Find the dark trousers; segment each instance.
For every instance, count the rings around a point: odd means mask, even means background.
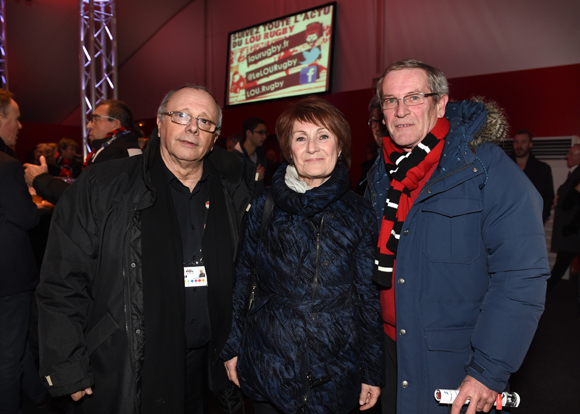
[[[396,342],[385,334],[384,335],[384,339],[386,362],[386,384],[381,392],[380,399],[382,411],[382,414],[396,414],[397,398],[397,353]]]
[[[24,393],[36,403],[41,402],[47,392],[40,381],[37,368],[28,348],[26,342],[28,331],[30,308],[33,292],[28,291],[13,295],[0,297],[0,414],[15,414],[19,412],[21,382]]]
[[[282,412],[276,409],[273,405],[268,402],[262,402],[254,401],[254,414],[283,414]],[[379,400],[373,407],[369,409],[364,411],[360,411],[360,407],[358,405],[351,410],[349,414],[357,414],[361,413],[372,414],[380,414],[380,397]]]
[[[208,384],[208,345],[198,349],[188,351],[186,355],[186,399],[185,404],[186,410],[186,414],[206,414],[210,412],[209,406],[210,396],[210,392]]]
[[[254,414],[284,414],[278,410],[271,404],[267,402],[258,402],[254,401]],[[349,414],[366,413],[378,413],[379,412],[376,405],[368,410],[364,411],[360,411],[358,406],[353,409]]]
[[[257,414],[282,414],[282,412],[278,410],[271,404],[267,402],[262,402],[254,401],[254,413]]]
[[[570,265],[572,261],[578,254],[578,252],[558,251],[556,261],[553,268],[551,272],[551,276],[548,280],[547,285],[547,293],[551,292],[553,288],[557,285]]]

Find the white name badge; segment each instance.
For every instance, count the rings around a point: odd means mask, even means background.
[[[186,288],[191,287],[195,287],[208,286],[207,280],[207,276],[206,271],[204,266],[185,266],[184,269],[184,282]]]

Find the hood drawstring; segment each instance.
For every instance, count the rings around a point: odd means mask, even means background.
[[[481,165],[483,169],[485,176],[485,182],[479,185],[480,191],[486,185],[489,178],[487,171],[487,170],[481,159],[476,155],[475,158]],[[466,155],[469,148],[469,143],[467,142],[465,142],[465,147],[464,151]],[[474,153],[475,155],[475,151],[473,151]]]
[[[485,176],[485,180],[484,183],[479,185],[480,190],[484,188],[489,178],[488,175],[487,171],[484,164],[483,163],[480,158],[476,156],[475,158],[479,161],[484,171]]]

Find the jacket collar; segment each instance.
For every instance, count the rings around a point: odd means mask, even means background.
[[[244,161],[239,155],[229,152],[218,146],[214,146],[213,150],[209,153],[205,161],[204,166],[210,164],[218,175],[224,179],[232,183],[238,183],[244,179]],[[143,156],[143,165],[142,163],[143,178],[147,186],[150,190],[154,190],[150,177],[150,169],[157,153],[160,149],[160,138],[156,135],[149,140]]]
[[[320,212],[344,195],[350,189],[350,181],[347,166],[342,162],[338,162],[331,176],[325,183],[302,194],[296,192],[292,190],[286,185],[285,180],[286,169],[289,164],[284,164],[277,170],[272,179],[273,196],[277,206],[286,211],[294,214],[311,217]]]
[[[14,158],[17,158],[17,156],[15,152],[8,146],[5,143],[1,137],[0,138],[0,152],[3,152],[10,156]]]

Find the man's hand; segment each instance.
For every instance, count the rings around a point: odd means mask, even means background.
[[[489,412],[496,400],[498,393],[492,390],[491,390],[471,376],[467,375],[458,389],[460,391],[455,400],[452,406],[451,414],[459,414],[466,400],[469,399],[470,401],[466,414],[474,414],[477,412]]]
[[[375,405],[377,401],[381,391],[379,387],[366,384],[362,383],[361,386],[361,393],[359,399],[360,409],[361,411],[370,409]]]
[[[257,165],[257,169],[256,171],[258,175],[258,181],[262,180],[264,179],[265,167],[264,167],[260,164]]]
[[[48,168],[46,162],[45,156],[39,156],[40,165],[41,166],[27,163],[24,164],[25,170],[24,174],[25,176],[25,180],[28,186],[32,187],[32,183],[37,176],[43,173],[48,173]]]
[[[84,390],[79,391],[73,394],[71,394],[71,398],[75,401],[79,401],[81,399],[86,395],[92,395],[93,393],[92,389],[93,388],[89,387]]]
[[[240,386],[237,373],[237,365],[238,357],[235,357],[225,362],[224,363],[227,373],[229,380],[239,387],[241,387]]]

